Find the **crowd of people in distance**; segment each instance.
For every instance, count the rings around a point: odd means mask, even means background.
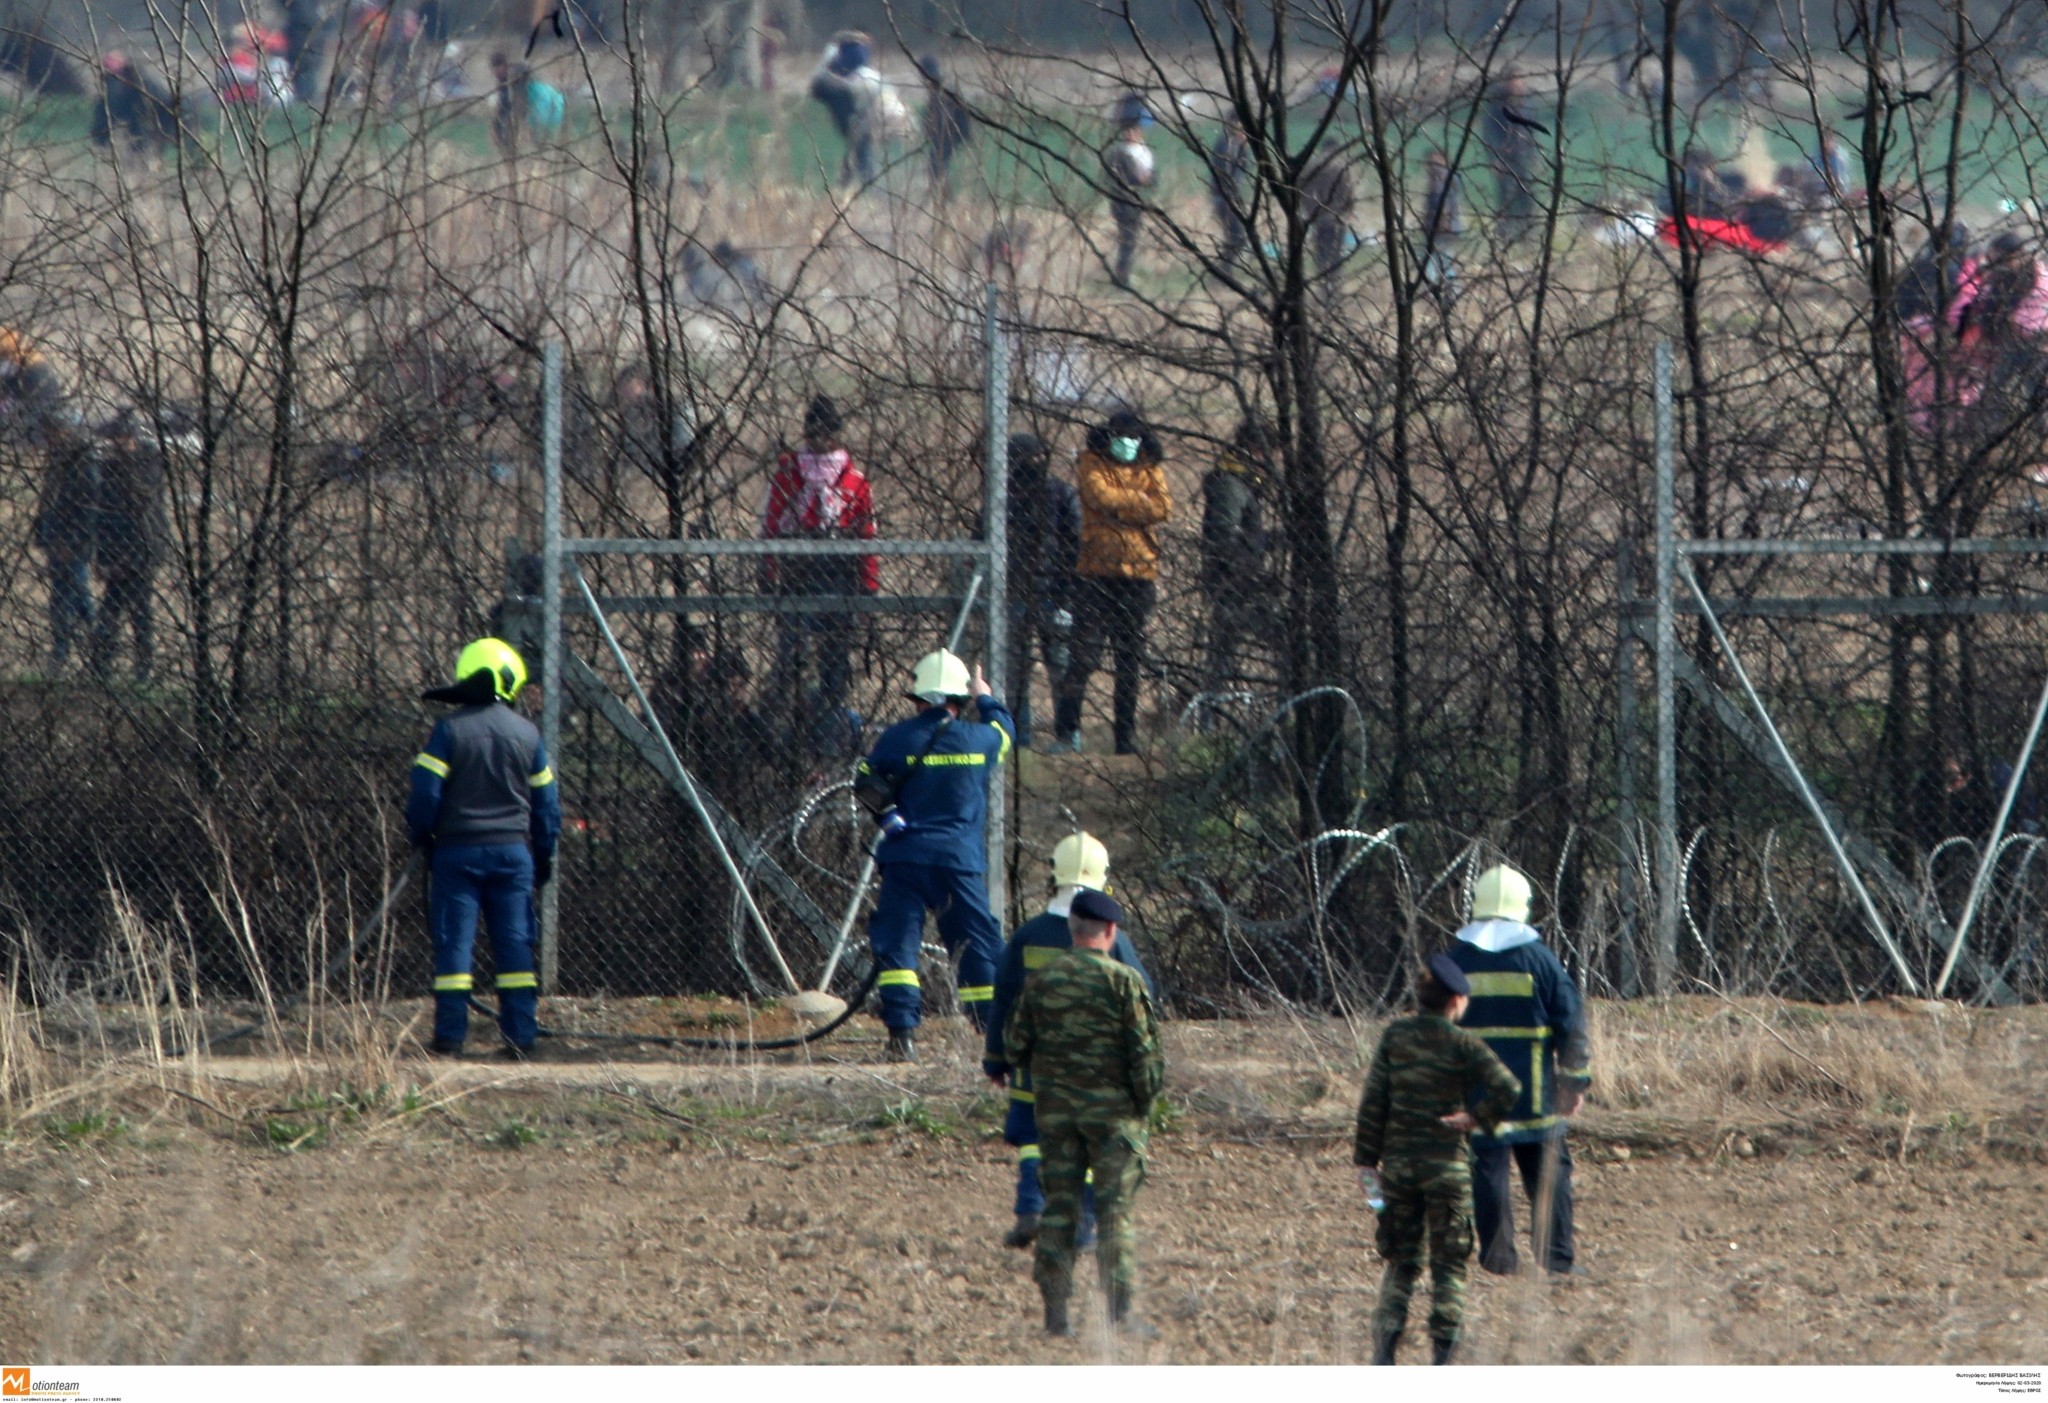
[[[1111,746],[1116,754],[1137,753],[1140,692],[1148,675],[1147,634],[1156,602],[1162,555],[1160,532],[1174,514],[1161,434],[1135,411],[1124,407],[1085,430],[1070,482],[1056,473],[1054,447],[1034,433],[1015,433],[1008,442],[1008,555],[1009,677],[1020,745],[1070,752],[1082,749],[1081,721],[1088,685],[1107,657],[1114,676]],[[1243,421],[1204,476],[1200,582],[1210,610],[1204,686],[1215,691],[1242,687],[1252,674],[1254,645],[1271,624],[1273,543],[1265,502],[1277,442],[1269,426],[1254,417]],[[778,615],[777,691],[814,698],[821,716],[845,712],[856,617],[831,605],[877,594],[880,566],[874,556],[830,555],[812,559],[764,560],[763,590],[816,602]],[[844,418],[830,397],[819,395],[806,411],[800,439],[776,463],[761,523],[764,540],[869,540],[876,535],[875,494],[867,476],[844,443]],[[1056,705],[1051,739],[1034,737],[1030,682],[1042,663]]]
[[[134,676],[147,680],[154,666],[156,578],[169,553],[170,531],[165,501],[165,438],[181,430],[174,416],[147,417],[128,407],[93,425],[83,423],[69,404],[60,380],[40,354],[16,333],[0,329],[0,432],[13,444],[40,452],[44,465],[29,536],[43,558],[53,669],[63,670],[82,641],[95,675],[110,676],[126,631],[132,638]]]
[[[2016,424],[2039,416],[2048,401],[2043,378],[2048,375],[2048,282],[2039,259],[2022,235],[2008,230],[1979,245],[1965,224],[1954,220],[1944,229],[1938,227],[1900,276],[1895,302],[1900,333],[1900,365],[1911,423],[1921,434],[1963,440],[1979,425],[1992,437],[2001,437]]]

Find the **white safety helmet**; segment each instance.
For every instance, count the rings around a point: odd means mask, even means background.
[[[1109,855],[1104,844],[1089,833],[1078,831],[1060,840],[1053,849],[1051,861],[1055,885],[1065,887],[1080,887],[1106,892],[1108,888]]]
[[[916,663],[911,696],[935,706],[950,699],[969,696],[972,686],[969,671],[964,661],[948,650],[942,649],[926,655]]]
[[[1483,872],[1474,883],[1471,914],[1473,920],[1499,919],[1520,922],[1527,922],[1532,906],[1532,890],[1526,877],[1509,865],[1497,865]]]

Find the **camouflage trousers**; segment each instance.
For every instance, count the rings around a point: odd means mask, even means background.
[[[1082,1121],[1051,1111],[1041,1103],[1037,1111],[1041,1181],[1045,1197],[1032,1273],[1047,1300],[1065,1302],[1071,1295],[1076,1252],[1075,1235],[1081,1218],[1083,1190],[1091,1171],[1098,1227],[1097,1264],[1104,1291],[1128,1300],[1135,1281],[1135,1198],[1144,1176],[1147,1131],[1142,1121]]]
[[[1430,1270],[1432,1299],[1428,1327],[1431,1339],[1456,1342],[1461,1331],[1469,1266],[1474,1247],[1473,1204],[1469,1167],[1463,1156],[1453,1164],[1397,1164],[1381,1166],[1386,1204],[1379,1217],[1377,1247],[1386,1264],[1373,1321],[1375,1337],[1403,1330],[1410,1302],[1426,1260]]]

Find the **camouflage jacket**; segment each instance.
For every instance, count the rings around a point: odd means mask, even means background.
[[[1511,1110],[1520,1094],[1521,1084],[1480,1038],[1459,1029],[1441,1015],[1423,1014],[1395,1020],[1385,1031],[1371,1063],[1357,1117],[1353,1162],[1367,1166],[1383,1164],[1426,1165],[1465,1160],[1464,1135],[1443,1124],[1440,1118],[1466,1107],[1471,1091],[1483,1088],[1484,1095],[1471,1109],[1482,1127],[1491,1129]]]
[[[1145,1119],[1163,1084],[1164,1064],[1155,1017],[1141,974],[1094,950],[1068,949],[1029,977],[1005,1029],[1005,1048],[1010,1064],[1030,1074],[1039,1117],[1064,1114],[1091,1121]]]

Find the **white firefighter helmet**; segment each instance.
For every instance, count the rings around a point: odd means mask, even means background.
[[[1109,856],[1105,845],[1091,834],[1078,830],[1059,841],[1053,849],[1051,861],[1054,881],[1057,886],[1072,886],[1107,892]]]
[[[914,668],[912,696],[929,704],[937,705],[951,698],[964,697],[970,694],[972,685],[968,668],[963,660],[949,650],[941,649],[928,654],[919,660]]]
[[[1527,922],[1532,906],[1532,891],[1527,878],[1515,868],[1502,864],[1488,869],[1479,876],[1474,885],[1471,914],[1473,920],[1499,919],[1520,922]]]

